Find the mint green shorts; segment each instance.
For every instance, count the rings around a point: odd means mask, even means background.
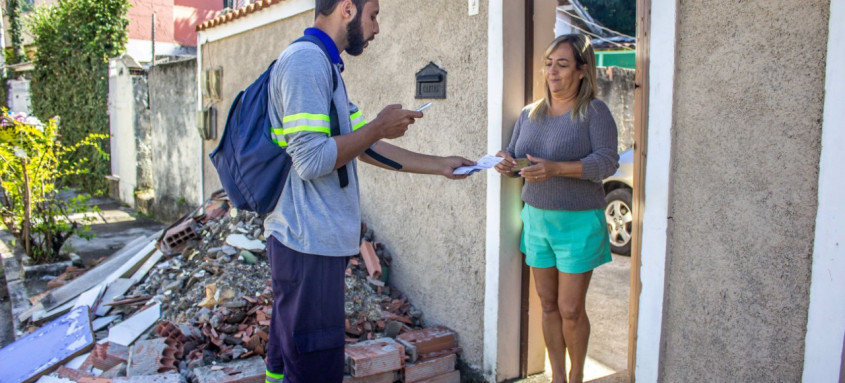
[[[609,238],[603,209],[580,211],[550,210],[536,208],[526,204],[521,213],[523,227],[520,250],[526,255],[526,262],[529,266],[537,268],[549,268],[555,266],[561,273],[584,273],[612,260],[611,255]]]

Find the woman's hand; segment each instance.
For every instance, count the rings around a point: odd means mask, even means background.
[[[513,176],[513,167],[517,165],[517,163],[507,152],[499,150],[495,156],[504,158],[504,160],[495,165],[495,168],[499,173],[510,176]]]
[[[542,182],[552,177],[556,176],[556,162],[532,156],[528,153],[527,157],[532,163],[532,165],[522,169],[519,174],[528,182]]]

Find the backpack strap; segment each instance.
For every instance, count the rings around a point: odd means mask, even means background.
[[[333,85],[332,92],[336,91],[339,82],[328,52],[326,48],[318,37],[311,35],[303,35],[292,43],[303,42],[310,42],[318,46],[323,51],[324,55],[329,62],[331,69]],[[330,98],[330,136],[337,136],[341,134],[339,124],[339,119],[333,97]],[[340,186],[341,188],[345,188],[349,182],[347,166],[345,165],[338,169],[338,174]]]

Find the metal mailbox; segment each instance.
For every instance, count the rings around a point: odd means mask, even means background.
[[[432,62],[431,62],[416,73],[416,91],[415,98],[420,99],[424,99],[428,98],[435,99],[446,99],[446,94],[447,72]]]

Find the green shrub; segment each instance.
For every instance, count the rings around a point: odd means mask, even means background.
[[[70,143],[80,142],[91,133],[109,134],[108,99],[108,59],[120,55],[124,50],[128,40],[127,25],[128,0],[60,0],[56,5],[36,9],[29,20],[29,29],[34,36],[35,51],[31,87],[31,99],[34,115],[43,116],[62,115],[62,139]],[[69,156],[69,164],[75,164],[84,158],[89,160],[90,171],[81,175],[70,177],[67,182],[92,193],[103,194],[107,191],[107,182],[104,177],[111,173],[108,158],[100,154],[109,153],[109,140],[101,140],[99,148],[85,147]]]
[[[59,141],[58,117],[54,118],[45,124],[32,117],[9,116],[4,108],[0,126],[0,219],[21,245],[28,256],[38,263],[58,260],[60,248],[71,235],[90,236],[90,229],[86,224],[86,219],[72,216],[89,211],[86,195],[67,199],[59,198],[56,182],[64,177],[83,174],[88,171],[87,161],[69,163],[68,159],[82,148],[90,147],[97,151],[97,143],[108,136],[100,134],[90,134],[73,145],[65,146]]]

